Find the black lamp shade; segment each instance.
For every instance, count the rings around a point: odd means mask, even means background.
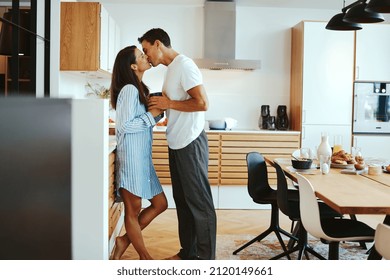
[[[362,27],[360,24],[356,23],[352,23],[343,21],[343,19],[345,15],[343,12],[332,17],[326,26],[326,29],[330,30],[347,31],[359,30],[363,28]]]
[[[9,56],[12,55],[13,42],[12,41],[12,31],[14,27],[6,22],[2,22],[0,37],[0,55],[5,55]],[[29,34],[22,30],[20,30],[19,33],[19,51],[18,49],[19,54],[29,55],[30,49],[30,38]],[[30,14],[28,10],[24,10],[19,12],[19,25],[26,29],[29,29],[30,21]],[[3,18],[13,23],[12,16],[12,12],[11,11],[4,13]]]
[[[390,13],[390,0],[370,0],[365,9],[365,10],[369,12],[384,13]]]
[[[366,3],[360,3],[350,8],[345,15],[343,20],[346,22],[353,23],[375,23],[384,21],[384,17],[380,14],[375,12],[369,12],[365,10],[365,9],[367,5]]]

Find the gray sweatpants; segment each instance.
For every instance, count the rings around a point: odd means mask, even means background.
[[[176,206],[179,228],[179,236],[181,247],[182,247],[178,255],[183,259],[201,259],[210,260],[215,259],[216,241],[216,216],[210,185],[208,179],[208,165],[209,155],[207,137],[204,130],[197,139],[184,148],[177,150],[169,149],[169,159],[171,178],[172,182],[173,196]]]

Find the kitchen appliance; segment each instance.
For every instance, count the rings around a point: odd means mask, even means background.
[[[226,124],[225,120],[221,119],[217,120],[210,120],[208,121],[209,125],[209,129],[212,130],[225,130],[226,128]]]
[[[354,107],[353,134],[360,134],[375,133],[382,134],[390,134],[390,82],[362,81],[354,82]]]
[[[233,119],[234,118],[226,117],[228,118],[213,120],[209,120],[208,122],[208,126],[210,130],[231,130],[237,126],[237,120]]]
[[[261,108],[261,112],[259,122],[259,128],[262,129],[268,129],[269,125],[270,111],[269,105],[262,105]]]
[[[276,129],[281,130],[287,130],[289,126],[289,124],[287,112],[287,106],[283,105],[279,105],[277,109],[276,128]]]
[[[199,68],[208,69],[236,69],[249,70],[260,69],[260,60],[252,59],[240,59],[236,58],[236,4],[234,0],[222,0],[216,1],[206,0],[204,7],[204,30],[203,53],[203,57],[198,59],[193,59]]]

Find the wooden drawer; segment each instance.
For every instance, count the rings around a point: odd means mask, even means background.
[[[153,163],[160,181],[164,185],[171,185],[170,173],[169,169],[169,165],[168,144],[167,144],[165,132],[153,132],[153,144],[152,153]],[[213,134],[208,136],[209,154],[209,171],[208,175],[209,179],[211,185],[219,185],[219,178],[220,174],[219,170],[220,160],[220,134]]]
[[[118,222],[122,212],[123,212],[124,208],[124,206],[122,202],[120,203],[114,203],[110,209],[109,210],[109,239],[111,239],[112,234],[117,225]]]
[[[207,132],[209,148],[209,180],[212,185],[238,185],[247,186],[247,171],[246,156],[248,152],[257,151],[265,156],[282,157],[290,156],[292,152],[300,147],[300,134],[276,133],[270,132],[269,134],[243,133],[211,132]],[[164,132],[155,132],[153,146],[153,161],[158,175],[162,184],[171,184],[169,171],[168,150]],[[269,181],[271,185],[276,185],[276,174],[274,168],[269,166],[268,171]]]
[[[256,151],[264,155],[264,156],[271,155],[275,157],[283,157],[288,156],[295,150],[299,148],[300,139],[299,134],[295,135],[279,133],[277,134],[221,134],[221,185],[247,185],[247,172],[246,155],[250,152]],[[276,184],[276,173],[273,167],[268,166],[268,173],[269,183],[272,185]]]
[[[108,197],[108,201],[109,209],[108,213],[109,221],[109,229],[108,227],[109,235],[109,239],[111,239],[112,234],[116,227],[124,207],[122,202],[118,203],[114,201],[116,196],[115,191],[115,151],[109,154],[109,176]]]

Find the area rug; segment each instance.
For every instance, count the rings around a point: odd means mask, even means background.
[[[255,237],[256,236],[242,235],[217,235],[217,254],[216,259],[221,260],[267,260],[278,254],[283,252],[282,248],[275,235],[271,233],[267,238],[259,242],[255,242],[235,255],[231,254],[239,247]],[[340,243],[339,252],[339,260],[366,260],[368,256],[367,250],[360,247],[359,243],[353,242],[347,242],[343,243]],[[309,237],[308,243],[314,250],[326,258],[328,255],[328,245],[323,243],[317,239],[310,236]],[[314,260],[318,259],[309,253],[309,259]],[[291,259],[297,259],[297,253],[291,255]],[[366,243],[367,248],[371,248],[372,243]],[[285,240],[286,245],[289,240]],[[306,259],[305,255],[302,259]],[[286,260],[288,258],[281,258]]]

